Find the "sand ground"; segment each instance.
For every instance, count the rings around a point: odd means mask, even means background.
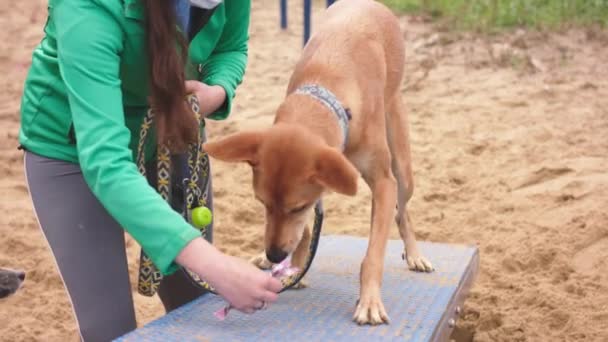
[[[476,244],[481,252],[481,270],[458,326],[460,338],[486,341],[608,341],[608,124],[608,33],[595,29],[578,29],[552,33],[516,32],[487,38],[445,31],[415,17],[401,18],[407,41],[407,77],[402,88],[410,117],[416,188],[409,210],[419,239],[438,242]],[[0,8],[0,101],[0,265],[25,269],[28,273],[25,287],[16,295],[0,303],[0,341],[77,341],[77,335],[69,304],[50,253],[33,216],[23,176],[21,151],[16,150],[21,90],[33,47],[39,42],[46,17],[46,1],[1,2]],[[239,89],[233,114],[227,121],[209,123],[211,139],[242,129],[270,125],[301,47],[301,11],[296,1],[290,9],[290,30],[279,31],[277,1],[253,1],[250,56],[245,82]],[[247,257],[261,250],[262,222],[261,209],[252,196],[249,167],[213,162],[216,206],[216,243],[227,253]],[[368,232],[370,194],[364,185],[356,198],[326,197],[327,216],[324,232],[366,236]],[[159,300],[134,294],[140,325],[163,314]],[[130,266],[134,280],[139,247],[129,239]],[[398,238],[396,226],[390,238]]]

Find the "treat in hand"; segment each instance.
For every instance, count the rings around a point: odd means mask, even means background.
[[[287,258],[284,261],[278,264],[273,265],[271,272],[271,275],[276,278],[287,277],[295,274],[300,270],[296,267],[291,267],[290,262]],[[232,308],[231,305],[228,305],[216,311],[214,314],[219,320],[224,320]]]

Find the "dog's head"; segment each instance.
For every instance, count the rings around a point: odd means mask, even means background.
[[[0,268],[0,299],[5,298],[13,294],[18,290],[25,279],[25,273],[21,271],[17,271],[6,269]]]
[[[245,162],[251,165],[253,173],[253,187],[256,198],[266,207],[266,218],[265,247],[268,260],[274,263],[280,262],[293,252],[301,239],[306,223],[310,222],[311,210],[325,191],[331,191],[352,196],[357,192],[358,171],[339,151],[319,142],[317,138],[302,128],[290,125],[278,124],[264,131],[240,132],[217,141],[204,144],[203,148],[211,157],[228,162]]]

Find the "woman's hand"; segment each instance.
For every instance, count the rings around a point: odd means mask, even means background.
[[[202,238],[196,238],[188,244],[176,258],[176,262],[196,273],[209,283],[233,308],[245,313],[252,313],[275,301],[278,297],[278,293],[282,288],[281,282],[270,274],[262,271],[246,261],[222,253]]]
[[[188,80],[185,85],[187,93],[192,93],[196,95],[200,103],[201,110],[201,114],[205,117],[214,112],[224,104],[226,97],[226,93],[223,87],[215,85],[211,86],[196,80]]]
[[[216,265],[220,267],[216,272],[218,280],[214,281],[214,287],[221,296],[233,307],[241,312],[252,313],[258,310],[265,308],[270,304],[275,302],[278,297],[278,293],[282,288],[281,282],[277,279],[272,277],[270,273],[262,271],[248,262],[232,256],[227,255],[223,255],[224,259]]]

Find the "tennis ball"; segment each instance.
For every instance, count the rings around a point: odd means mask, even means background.
[[[191,213],[193,225],[197,227],[198,228],[203,228],[209,225],[212,221],[212,213],[210,209],[204,206],[200,206],[202,207],[197,207],[193,209]]]

